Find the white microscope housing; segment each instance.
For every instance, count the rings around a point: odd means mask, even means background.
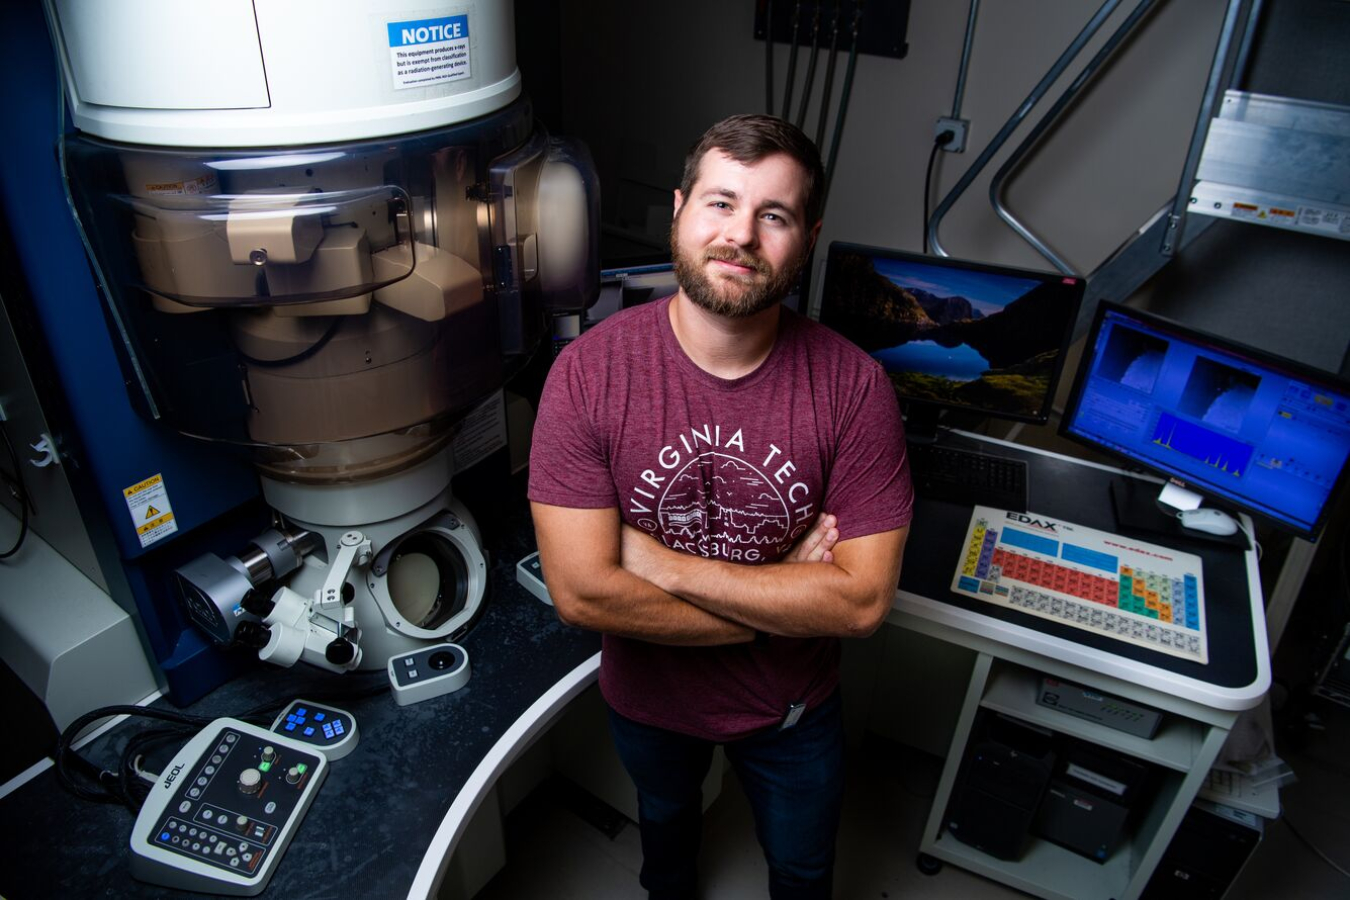
[[[390,656],[462,634],[482,609],[488,569],[474,517],[451,495],[452,443],[468,417],[500,417],[500,390],[548,335],[551,315],[581,311],[596,294],[598,272],[596,179],[585,148],[544,134],[521,91],[510,2],[453,3],[400,0],[120,0],[116,3],[45,0],[76,129],[61,145],[68,183],[101,277],[139,411],[189,436],[246,449],[257,466],[275,525],[236,558],[208,554],[176,572],[192,620],[220,643],[245,642],[275,664],[304,660],[332,670],[382,669]]]

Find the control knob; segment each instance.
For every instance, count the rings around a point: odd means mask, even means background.
[[[327,661],[335,665],[344,666],[350,664],[356,655],[356,647],[351,641],[344,637],[339,637],[330,642],[325,649],[325,657]]]
[[[240,774],[238,780],[238,787],[241,792],[247,794],[254,794],[258,792],[261,786],[261,774],[257,768],[246,768]]]

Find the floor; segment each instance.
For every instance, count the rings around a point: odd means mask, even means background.
[[[959,898],[963,900],[994,900],[1026,895],[949,865],[933,877],[920,873],[914,863],[920,835],[942,763],[936,757],[871,738],[850,754],[844,821],[840,833],[835,898]],[[1350,877],[1340,874],[1295,834],[1303,836],[1343,869],[1350,869],[1350,709],[1320,704],[1288,747],[1276,747],[1279,754],[1294,770],[1299,780],[1281,791],[1285,819],[1267,824],[1265,837],[1225,900],[1314,900],[1350,897]],[[641,900],[646,896],[636,881],[641,857],[635,825],[626,824],[611,838],[572,813],[558,791],[538,791],[507,819],[508,864],[478,896],[476,900]],[[767,896],[765,866],[754,838],[749,811],[733,775],[728,775],[725,789],[706,815],[701,868],[704,900],[748,900]]]

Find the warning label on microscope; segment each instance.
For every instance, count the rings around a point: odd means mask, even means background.
[[[171,507],[162,475],[156,474],[124,490],[124,495],[142,547],[146,547],[177,532],[178,526]]]
[[[395,90],[425,87],[444,82],[468,78],[470,74],[469,26],[467,14],[439,18],[387,23],[388,37]]]

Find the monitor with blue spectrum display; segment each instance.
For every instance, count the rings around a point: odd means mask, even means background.
[[[1061,425],[1063,436],[1124,458],[1261,517],[1304,538],[1316,539],[1350,466],[1350,382],[1313,367],[1222,339],[1125,306],[1102,302],[1097,312]]]

